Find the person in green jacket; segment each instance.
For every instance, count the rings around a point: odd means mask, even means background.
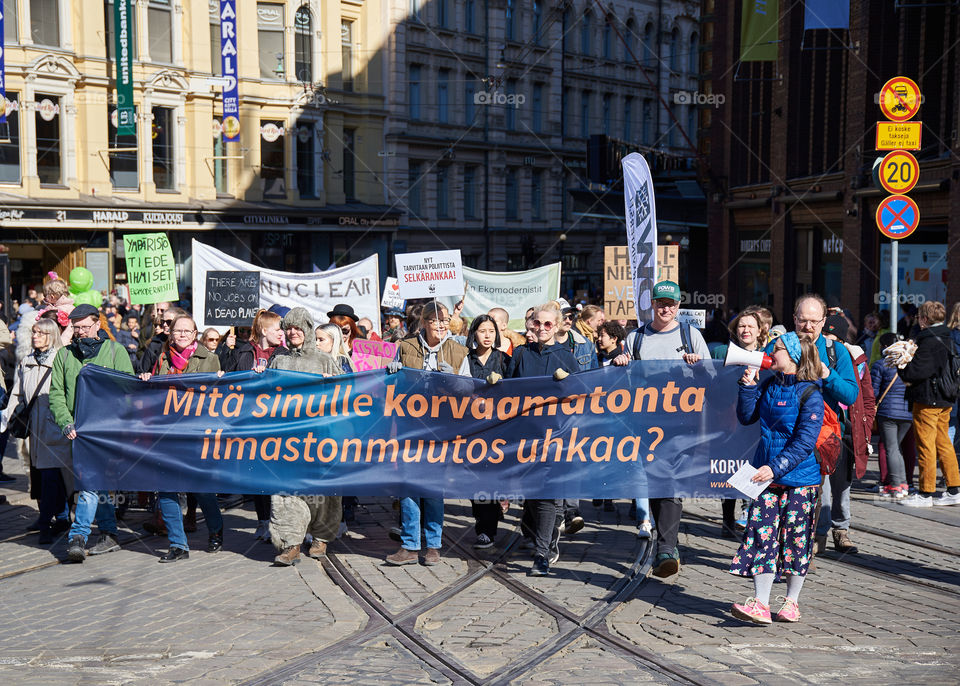
[[[74,330],[74,337],[70,344],[58,350],[53,362],[49,395],[49,405],[55,421],[66,437],[72,441],[77,437],[75,419],[77,379],[83,366],[92,364],[133,375],[134,371],[128,354],[123,346],[101,334],[99,311],[90,304],[80,304],[68,315]],[[108,492],[81,490],[79,493],[74,522],[69,532],[67,556],[70,561],[82,563],[88,553],[85,548],[94,518],[99,523],[100,539],[88,552],[93,555],[119,550],[115,511]]]

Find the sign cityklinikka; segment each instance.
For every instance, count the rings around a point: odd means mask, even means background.
[[[224,78],[229,80],[223,87],[223,114],[222,129],[224,141],[229,142],[239,141],[240,126],[239,119],[239,102],[237,78],[237,55],[236,0],[220,0],[221,72]]]

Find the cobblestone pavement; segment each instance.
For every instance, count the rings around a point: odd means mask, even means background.
[[[65,541],[44,548],[22,530],[37,516],[22,479],[3,491],[9,500],[0,510],[0,684],[224,684],[228,683],[343,684],[505,683],[522,684],[622,684],[682,682],[683,669],[693,672],[689,683],[754,684],[901,683],[956,684],[960,658],[953,649],[960,637],[960,507],[918,511],[884,503],[863,489],[855,492],[852,535],[861,552],[843,557],[832,550],[820,557],[801,594],[802,622],[751,627],[729,616],[729,604],[750,594],[750,581],[725,573],[737,543],[719,538],[719,503],[687,501],[681,529],[682,573],[668,580],[647,579],[590,634],[537,602],[541,597],[579,617],[599,609],[643,549],[622,500],[612,514],[582,502],[587,527],[575,537],[562,539],[560,560],[549,578],[528,578],[529,555],[514,548],[474,552],[469,502],[447,502],[441,565],[390,567],[382,559],[399,546],[387,536],[397,517],[388,499],[364,499],[349,533],[330,548],[347,576],[383,610],[380,615],[336,584],[320,564],[306,558],[295,568],[272,567],[273,547],[254,541],[255,517],[250,504],[226,510],[225,551],[205,554],[206,529],[190,535],[191,559],[166,566],[155,563],[167,540],[141,533],[146,511],[131,508],[122,524],[123,550],[75,565],[60,564]],[[513,539],[520,508],[513,505],[500,530],[500,547]],[[467,676],[457,676],[421,648],[421,641]],[[908,540],[893,540],[880,534],[889,531]],[[521,596],[509,583],[531,592]]]

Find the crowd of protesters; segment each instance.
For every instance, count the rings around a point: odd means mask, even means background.
[[[651,322],[608,320],[599,306],[552,300],[523,312],[524,331],[511,330],[510,321],[522,314],[498,308],[466,320],[460,303],[451,311],[435,300],[384,311],[380,331],[348,303],[339,303],[318,323],[304,308],[275,306],[259,311],[248,327],[200,330],[183,302],[129,307],[113,294],[100,307],[72,302],[66,282],[52,277],[39,293],[30,290],[8,325],[0,321],[0,353],[6,361],[5,405],[0,420],[0,455],[14,436],[30,471],[30,495],[38,501],[39,518],[30,527],[46,545],[64,536],[70,561],[118,550],[117,516],[110,493],[75,490],[71,456],[78,376],[83,366],[93,364],[147,379],[156,375],[285,369],[330,376],[354,373],[353,341],[369,338],[398,344],[387,374],[404,367],[472,377],[494,385],[504,378],[552,376],[555,380],[587,370],[646,360],[673,360],[697,373],[711,374],[709,360],[724,360],[732,346],[771,355],[773,375],[759,376],[749,368],[740,380],[738,419],[761,426],[761,440],[751,464],[759,470],[753,480],[770,484],[755,501],[723,500],[721,535],[743,540],[729,571],[754,579],[754,596],[733,606],[733,615],[762,625],[771,621],[769,594],[775,578],[787,576],[787,597],[777,616],[782,622],[799,620],[798,592],[816,554],[825,551],[830,538],[838,553],[858,552],[850,535],[852,483],[863,477],[877,436],[879,472],[878,497],[915,508],[960,504],[957,447],[949,434],[958,392],[950,377],[960,353],[960,303],[949,315],[939,301],[908,308],[894,325],[887,312],[869,313],[858,328],[844,311],[811,294],[796,300],[791,321],[778,325],[771,311],[759,305],[736,312],[710,311],[703,330],[677,318],[682,297],[679,285],[667,280],[653,286]],[[306,543],[309,556],[319,558],[352,518],[355,497],[254,495],[258,539],[274,544],[278,566],[296,565]],[[203,512],[208,533],[207,553],[223,548],[223,520],[216,494],[186,494],[186,516],[178,493],[145,494],[155,511],[144,527],[170,540],[162,563],[189,558],[186,533],[196,530],[196,507]],[[560,538],[576,535],[586,524],[577,500],[528,499],[522,504],[522,546],[533,554],[530,575],[545,576],[560,557]],[[444,500],[406,497],[398,500],[399,522],[391,534],[401,546],[384,560],[389,565],[438,564],[443,541]],[[679,529],[684,503],[680,498],[631,499],[629,505],[640,536],[654,539],[653,576],[668,577],[680,572]],[[843,447],[835,471],[821,479],[815,447],[825,411],[839,418]],[[508,502],[473,501],[477,549],[493,546]],[[608,511],[617,507],[609,500],[592,503]],[[938,464],[946,490],[937,495]],[[100,533],[95,543],[88,540],[95,521]]]

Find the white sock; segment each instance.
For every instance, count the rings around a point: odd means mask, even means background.
[[[787,597],[795,602],[799,601],[797,600],[806,576],[790,575],[787,578]]]
[[[771,592],[775,577],[774,573],[765,573],[763,574],[757,574],[753,577],[755,588],[755,597],[768,607]]]

